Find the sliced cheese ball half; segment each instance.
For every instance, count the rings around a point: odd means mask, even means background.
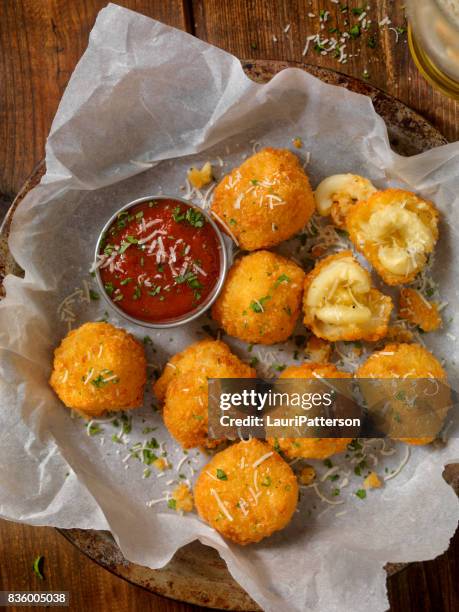
[[[317,209],[320,215],[325,216],[331,215],[334,224],[340,227],[345,227],[346,223],[346,218],[349,211],[356,203],[366,201],[376,190],[373,184],[367,179],[361,176],[347,173],[329,176],[320,183],[314,193]]]
[[[305,325],[311,329],[316,336],[333,342],[343,340],[364,340],[375,341],[385,336],[388,326],[388,322],[393,306],[391,298],[372,287],[370,274],[359,264],[350,251],[344,251],[325,258],[316,264],[315,268],[305,278],[303,305]]]
[[[397,189],[388,189],[374,193],[365,203],[359,203],[349,211],[347,218],[347,228],[351,239],[358,250],[362,252],[385,282],[390,285],[398,285],[411,282],[426,265],[428,254],[432,252],[438,238],[438,225],[439,213],[431,202],[420,198],[411,192]]]

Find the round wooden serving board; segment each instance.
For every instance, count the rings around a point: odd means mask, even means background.
[[[179,550],[171,561],[163,568],[155,570],[128,562],[123,556],[109,532],[73,529],[59,531],[84,553],[99,564],[120,577],[160,595],[193,604],[226,610],[253,611],[261,609],[234,580],[230,575],[225,564],[216,551],[197,542],[193,542]],[[327,69],[296,63],[265,60],[242,61],[246,74],[256,82],[265,83],[281,70],[288,67],[295,67],[303,69],[324,81],[371,97],[376,111],[380,114],[386,123],[391,144],[394,150],[403,155],[412,155],[440,145],[447,144],[447,140],[425,119],[397,100],[366,83]],[[0,288],[3,276],[8,273],[20,274],[19,270],[8,251],[7,240],[14,211],[28,192],[38,184],[45,170],[45,164],[41,162],[14,201],[0,229]],[[455,489],[459,489],[459,473],[449,465],[445,476]],[[393,574],[405,565],[389,563],[386,568],[388,575]]]

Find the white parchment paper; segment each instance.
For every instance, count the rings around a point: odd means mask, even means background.
[[[312,156],[307,169],[313,185],[329,174],[349,171],[365,175],[381,186],[402,185],[434,200],[444,215],[434,271],[443,300],[447,301],[444,330],[429,337],[428,344],[445,363],[454,384],[459,354],[454,338],[459,337],[457,273],[459,266],[459,142],[408,159],[391,152],[385,127],[368,98],[327,85],[297,69],[284,70],[266,86],[247,80],[237,59],[182,32],[112,4],[100,12],[87,49],[74,72],[59,107],[46,145],[46,176],[17,208],[10,238],[11,252],[25,271],[25,278],[8,277],[5,282],[7,295],[0,306],[0,516],[31,524],[111,530],[128,560],[156,568],[165,564],[179,547],[197,538],[219,550],[234,577],[264,609],[375,612],[387,609],[384,563],[433,558],[445,550],[459,518],[459,507],[454,493],[441,476],[445,464],[459,461],[459,441],[452,437],[444,449],[414,448],[399,445],[380,453],[380,442],[364,448],[377,472],[396,475],[362,501],[354,494],[362,482],[352,473],[339,479],[342,490],[339,499],[332,497],[326,466],[316,463],[320,493],[337,504],[324,503],[313,488],[303,490],[298,512],[288,529],[257,545],[243,548],[230,544],[192,514],[180,517],[162,501],[150,506],[146,502],[163,498],[176,484],[178,470],[189,480],[206,460],[195,450],[185,457],[166,432],[148,396],[144,408],[133,414],[131,431],[121,435],[122,445],[111,440],[118,427],[113,422],[99,423],[100,434],[88,437],[83,420],[72,418],[48,386],[53,350],[67,330],[69,315],[62,312],[62,301],[70,295],[68,306],[75,314],[74,326],[103,317],[106,304],[88,299],[89,270],[96,238],[107,217],[126,202],[140,196],[161,193],[181,194],[187,167],[210,160],[222,175],[251,153],[253,139],[262,145],[290,147],[292,138],[301,137],[305,146],[295,153]],[[201,320],[182,330],[149,333],[154,346],[146,345],[151,368],[162,366],[169,356],[203,336]],[[154,435],[172,466],[163,476],[142,477],[145,466],[129,456],[128,448]],[[125,327],[142,338],[147,333],[108,312],[110,322]],[[224,338],[243,358],[248,356],[245,344]],[[153,434],[144,435],[145,427],[157,428]],[[276,357],[279,346],[268,349]]]

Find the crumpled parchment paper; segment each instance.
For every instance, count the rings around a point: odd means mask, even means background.
[[[104,317],[105,303],[88,299],[89,269],[97,236],[107,217],[127,201],[147,194],[182,194],[187,167],[210,159],[221,176],[252,152],[252,142],[290,148],[292,138],[301,137],[305,145],[298,156],[312,155],[307,170],[314,185],[331,173],[354,171],[370,178],[379,186],[402,185],[434,200],[444,215],[433,273],[440,282],[441,296],[451,305],[445,309],[446,330],[430,335],[429,346],[443,358],[454,383],[459,352],[453,338],[459,335],[457,273],[459,266],[459,143],[454,143],[408,159],[391,152],[383,120],[377,116],[368,98],[323,83],[296,68],[283,71],[264,86],[247,80],[237,59],[182,32],[112,4],[100,12],[85,53],[74,72],[59,107],[46,146],[47,172],[40,185],[30,192],[15,213],[10,240],[12,254],[25,271],[25,278],[8,277],[5,281],[7,295],[0,305],[0,516],[31,524],[111,530],[127,559],[156,569],[166,563],[179,547],[197,538],[218,550],[233,576],[264,609],[373,612],[387,609],[384,563],[431,559],[445,550],[459,518],[458,498],[442,478],[443,465],[459,460],[459,441],[453,437],[443,449],[411,448],[401,445],[380,451],[381,442],[364,449],[377,472],[396,475],[362,501],[354,493],[362,485],[348,462],[339,497],[332,497],[326,466],[316,462],[319,493],[336,504],[324,503],[314,487],[303,489],[300,507],[288,529],[255,546],[242,548],[226,542],[193,514],[179,516],[162,501],[177,483],[177,471],[190,480],[206,459],[195,450],[186,457],[168,435],[147,396],[144,408],[133,414],[131,432],[119,432],[124,444],[110,441],[117,423],[97,423],[98,435],[89,436],[84,421],[70,416],[48,386],[53,350],[69,327]],[[109,321],[152,339],[155,352],[146,345],[152,369],[161,366],[170,355],[203,336],[201,320],[183,329],[150,333],[120,320],[110,310]],[[129,456],[129,447],[154,435],[173,468],[160,477],[154,468],[149,478],[142,478],[145,466]],[[243,343],[225,338],[241,356],[249,356]],[[274,347],[258,352],[262,359],[277,352]],[[154,434],[143,435],[145,426],[157,428]]]

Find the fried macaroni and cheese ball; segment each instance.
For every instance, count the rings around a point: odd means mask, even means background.
[[[221,341],[210,339],[204,339],[188,346],[182,351],[171,357],[165,366],[161,375],[157,381],[153,383],[153,390],[157,398],[161,403],[165,400],[167,388],[171,381],[180,375],[191,372],[194,373],[202,373],[205,377],[209,371],[215,371],[218,367],[220,373],[217,377],[225,377],[225,372],[240,370],[243,372],[247,371],[248,366],[242,363],[237,356],[233,354],[227,344]],[[242,373],[240,377],[246,377]]]
[[[365,202],[376,190],[372,183],[367,179],[358,175],[348,174],[338,174],[326,178],[320,183],[314,193],[317,209],[320,215],[325,216],[331,215],[334,224],[340,227],[345,227],[346,223],[346,218],[349,211],[357,202]]]
[[[142,344],[129,333],[110,324],[102,322],[85,323],[79,328],[69,332],[54,352],[54,364],[50,380],[50,384],[61,400],[67,407],[72,408],[89,417],[98,417],[106,411],[124,410],[139,407],[143,404],[143,393],[147,378],[146,373],[146,360]]]
[[[235,238],[242,249],[250,251],[274,246],[296,234],[305,226],[315,209],[313,193],[308,178],[303,170],[297,157],[288,150],[282,149],[265,148],[248,159],[239,167],[223,178],[216,188],[212,206],[212,212],[228,234]]]
[[[374,193],[367,201],[356,204],[349,212],[347,218],[347,227],[350,238],[358,250],[362,252],[384,281],[390,285],[397,285],[411,282],[426,264],[428,255],[432,252],[438,237],[438,227],[439,213],[430,201],[424,200],[410,192],[398,189],[388,189]]]
[[[257,542],[284,528],[289,522],[296,508],[298,497],[298,486],[296,478],[290,466],[267,444],[255,439],[249,441],[237,443],[218,453],[212,459],[203,469],[197,481],[194,492],[195,505],[200,517],[228,539],[242,545]]]
[[[287,458],[292,459],[298,458],[317,459],[325,459],[331,456],[345,451],[348,444],[352,443],[352,438],[268,438],[267,442],[277,450],[283,452]],[[282,379],[311,379],[315,378],[338,379],[352,379],[352,374],[338,370],[333,364],[311,363],[304,363],[298,366],[290,366],[283,371],[279,378]]]
[[[393,393],[389,386],[374,385],[363,380],[359,383],[370,410],[372,406],[384,406],[384,422],[389,436],[395,439],[400,439],[411,444],[427,444],[434,440],[436,435],[440,431],[450,403],[450,393],[446,386],[447,378],[445,371],[437,359],[425,347],[415,344],[394,343],[386,345],[383,349],[372,354],[357,370],[356,377],[362,379],[401,379]],[[412,433],[416,426],[411,417],[414,409],[413,404],[410,400],[410,390],[414,397],[419,397],[425,393],[425,398],[436,397],[432,402],[432,407],[417,412],[416,417],[419,421],[422,431],[430,430],[435,435],[419,437],[406,437],[407,433]],[[404,385],[406,379],[435,379],[444,381],[445,385],[439,390],[434,380],[425,391],[423,384],[413,390],[408,383]],[[390,417],[393,412],[394,418],[389,422]],[[391,408],[392,413],[387,411]]]
[[[208,428],[208,378],[256,378],[256,371],[241,361],[232,353],[227,345],[219,341],[205,340],[192,345],[179,354],[172,358],[161,377],[154,386],[155,393],[164,398],[163,416],[165,425],[173,437],[185,448],[201,446],[212,448],[219,444],[221,440],[209,440],[207,436]]]
[[[288,259],[267,251],[259,251],[243,257],[236,261],[230,270],[222,291],[212,308],[212,316],[228,334],[250,343],[267,345],[285,341],[292,333],[300,313],[304,273],[298,265]]]
[[[325,258],[317,263],[313,270],[306,276],[304,287],[303,307],[305,325],[310,328],[317,337],[333,342],[341,340],[366,340],[375,341],[385,336],[388,326],[388,321],[393,307],[391,298],[372,287],[370,274],[354,258],[351,251],[344,251]]]

